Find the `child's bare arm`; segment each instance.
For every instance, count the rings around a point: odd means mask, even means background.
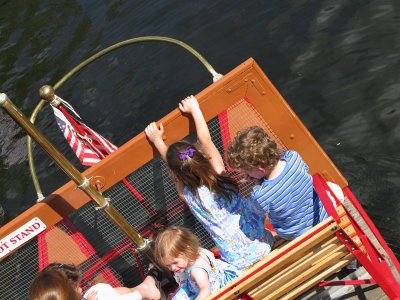
[[[200,109],[197,99],[193,96],[190,96],[183,99],[179,105],[180,110],[185,113],[191,114],[195,123],[197,136],[199,140],[202,145],[204,153],[209,156],[211,164],[215,171],[219,174],[225,171],[223,160],[218,150],[212,141],[208,126]]]
[[[158,128],[155,122],[151,122],[145,129],[145,133],[149,140],[152,142],[159,152],[162,158],[167,163],[166,156],[168,148],[163,139],[164,132],[164,128],[162,123],[160,123],[160,127]],[[174,174],[170,174],[174,182],[179,196],[183,199],[183,184],[178,180]]]
[[[196,298],[196,300],[206,299],[211,293],[211,288],[208,275],[206,271],[203,269],[199,268],[195,268],[191,270],[190,275],[194,281],[195,281],[198,286],[200,291]]]
[[[164,124],[160,123],[160,127],[158,128],[156,123],[152,121],[145,129],[145,133],[149,140],[152,142],[159,152],[163,160],[166,161],[166,156],[167,150],[168,148],[163,139],[164,131],[163,125]]]
[[[142,283],[136,286],[131,288],[123,287],[118,287],[114,288],[118,294],[126,294],[130,293],[137,292],[141,295],[142,299],[160,299],[160,292],[157,287],[154,278],[150,276],[147,276]]]

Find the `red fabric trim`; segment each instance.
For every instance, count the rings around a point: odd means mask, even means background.
[[[229,119],[227,110],[225,110],[218,115],[218,119],[220,128],[220,133],[224,151],[229,145],[231,140],[229,127],[228,124]],[[228,164],[226,161],[226,164],[228,172],[232,172],[233,170]],[[227,161],[226,159],[224,160]]]
[[[82,234],[82,233],[78,231],[71,221],[66,218],[61,221],[65,224],[63,225],[69,229],[72,233],[70,236],[71,238],[77,245],[83,254],[88,258],[94,254],[96,254],[95,250]]]
[[[137,263],[138,268],[141,276],[142,280],[144,280],[146,276],[145,275],[144,270],[139,257],[135,248],[132,248],[130,249],[134,256]]]
[[[251,107],[255,108],[254,107],[254,105],[250,102],[249,98],[245,96],[245,97],[242,98],[247,102],[247,103],[251,105]]]
[[[335,281],[325,281],[318,284],[319,287],[332,286],[352,285],[373,284],[376,284],[376,281],[373,279],[366,279],[362,280],[353,280]]]
[[[313,175],[313,180],[314,188],[316,191],[329,216],[333,217],[337,223],[341,223],[340,222],[339,216],[326,191],[330,191],[331,194],[334,198],[337,203],[339,202],[336,197],[320,174],[317,173]]]
[[[387,272],[386,267],[382,267],[387,262],[381,263],[377,263],[373,264],[364,253],[360,250],[356,249],[351,251],[354,255],[360,262],[371,276],[378,284],[390,299],[400,299],[400,285],[396,281],[391,272]]]
[[[392,251],[388,246],[386,242],[378,230],[375,225],[366,213],[364,209],[362,207],[359,202],[350,189],[350,188],[346,187],[343,189],[344,193],[350,201],[360,214],[366,223],[377,239],[383,248],[389,256],[390,257],[398,272],[400,272],[400,264],[396,257]]]
[[[98,257],[97,253],[93,247],[92,246],[80,232],[76,230],[75,226],[73,224],[69,219],[65,218],[63,221],[64,224],[73,234],[69,236],[74,240],[76,244],[84,255],[88,258],[89,258],[94,255]],[[103,272],[105,277],[110,279],[114,282],[109,282],[116,284],[121,285],[120,281],[117,278],[108,268],[101,271],[102,274]],[[87,273],[100,263],[104,262],[103,258],[99,257],[100,261],[92,266],[92,268],[88,270],[89,271],[84,274],[84,278],[88,277],[87,276]]]
[[[47,229],[43,232],[38,235],[38,271],[40,271],[44,268],[49,264],[48,254],[48,250],[46,236],[47,232],[48,232],[54,228],[54,226],[51,226],[51,227]]]
[[[91,268],[86,271],[84,275],[84,281],[86,281],[90,280],[98,270],[102,268],[104,265],[118,256],[130,247],[132,245],[126,245],[126,246],[118,250],[112,249],[114,250],[109,251],[107,254],[100,258],[101,259],[94,264],[93,264]],[[101,273],[105,273],[104,277],[108,278],[112,278],[111,279],[116,282],[110,282],[108,283],[115,287],[117,286],[121,286],[121,284],[119,281],[111,271],[107,268],[104,269],[99,272]]]
[[[385,260],[376,259],[377,255],[376,249],[371,245],[367,237],[363,234],[359,236],[369,256],[364,253],[347,235],[345,231],[341,230],[336,233],[338,238],[363,266],[370,275],[382,289],[390,299],[399,299],[392,296],[397,294],[398,292],[400,296],[400,285],[397,284],[395,279]]]
[[[146,209],[151,216],[155,216],[157,213],[157,212],[145,199],[132,185],[126,178],[123,178],[122,181],[124,184],[138,200],[142,206]]]
[[[367,271],[391,299],[397,295],[396,297],[400,297],[400,286],[396,281],[385,259],[384,258],[370,241],[369,239],[350,215],[348,214],[351,222],[368,254],[368,256],[348,237],[345,231],[336,232],[339,239],[356,257],[362,264]],[[330,191],[336,202],[340,203],[321,175],[317,174],[313,175],[314,186],[329,215],[333,217],[337,216],[337,222],[340,222],[339,217],[328,196],[326,190]],[[343,189],[344,193],[345,193],[364,219],[366,221],[364,217],[368,218],[369,222],[366,222],[370,229],[375,228],[376,232],[380,235],[376,228],[363,210],[360,204],[351,193],[350,190]],[[364,212],[362,214],[359,209],[360,209]],[[349,195],[354,197],[350,199]]]
[[[384,276],[392,277],[393,275],[391,270],[386,259],[385,260],[384,256],[379,253],[375,247],[368,238],[367,236],[363,235],[360,238],[367,251],[370,260],[373,265],[375,266],[379,265],[381,273],[385,274]]]

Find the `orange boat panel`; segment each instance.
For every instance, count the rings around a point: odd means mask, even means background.
[[[298,151],[310,167],[310,173],[318,172],[324,176],[326,180],[332,181],[343,187],[347,186],[347,181],[305,127],[253,59],[248,60],[196,95],[207,122],[234,105],[245,105],[236,111],[231,108],[228,112],[228,118],[235,118],[248,114],[248,118],[244,119],[240,127],[229,127],[230,139],[234,136],[237,130],[255,124],[261,125],[273,135],[281,146]],[[122,146],[116,151],[94,166],[85,171],[84,175],[88,178],[99,176],[104,179],[103,191],[108,189],[158,155],[157,151],[152,147],[142,132]],[[86,194],[76,188],[75,184],[71,181],[55,191],[42,202],[32,207],[0,229],[0,237],[4,237],[34,217],[38,217],[49,227],[58,222],[85,204],[90,200]],[[194,128],[194,124],[176,108],[175,110],[160,120],[164,125],[167,145],[186,137]],[[246,98],[252,105],[236,103]]]

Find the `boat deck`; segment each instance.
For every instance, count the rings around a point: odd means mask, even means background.
[[[77,183],[73,181],[68,182],[43,200],[0,229],[0,236],[4,239],[33,219],[38,218],[46,225],[46,230],[18,249],[3,255],[0,276],[5,297],[0,298],[23,299],[34,274],[51,262],[62,262],[73,263],[82,267],[85,275],[83,284],[90,285],[99,282],[107,282],[115,286],[125,285],[132,286],[138,283],[149,258],[136,247],[141,244],[136,235],[129,239],[120,231],[121,227],[145,237],[155,234],[164,226],[174,225],[187,226],[199,237],[204,247],[211,249],[214,245],[211,239],[190,213],[176,193],[166,167],[143,133],[139,133],[116,151],[80,175],[92,181],[91,189],[96,185],[103,197],[112,199],[111,204],[103,209],[98,211],[97,202],[91,201],[89,195],[76,188]],[[373,237],[376,229],[368,220],[365,224],[361,215],[350,204],[359,202],[352,200],[344,205],[353,217],[349,218],[342,205],[340,213],[334,211],[328,224],[319,224],[307,235],[272,252],[243,276],[214,295],[214,299],[236,299],[238,295],[247,293],[255,299],[279,298],[283,295],[288,299],[388,299],[376,284],[369,285],[314,288],[317,284],[333,275],[339,280],[370,279],[366,271],[361,278],[356,272],[343,270],[356,256],[390,297],[400,295],[399,275],[395,268],[399,266],[394,255],[381,254],[388,248],[378,233],[378,240]],[[215,142],[222,154],[237,131],[249,126],[258,125],[268,132],[282,148],[297,150],[310,167],[310,174],[318,174],[326,181],[334,182],[343,189],[348,189],[348,182],[312,136],[256,63],[251,58],[196,95]],[[193,124],[176,109],[159,121],[164,124],[166,144],[170,144],[178,140],[192,137]],[[109,208],[119,211],[129,226],[117,226],[110,217]],[[243,183],[243,194],[249,193],[251,187]],[[26,288],[15,291],[15,284]],[[391,256],[395,263],[387,260]],[[386,261],[391,268],[389,272]]]

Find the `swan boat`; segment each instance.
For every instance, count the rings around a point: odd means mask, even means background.
[[[29,120],[3,92],[0,96],[0,105],[28,133],[28,149],[31,172],[39,202],[0,228],[0,299],[25,299],[30,284],[36,273],[50,263],[55,262],[77,264],[83,271],[83,289],[97,282],[106,282],[114,286],[132,286],[144,279],[146,266],[152,259],[150,242],[161,228],[171,225],[187,226],[200,238],[203,247],[214,249],[214,243],[177,195],[165,164],[142,132],[118,148],[112,145],[110,151],[93,153],[98,160],[81,174],[34,125],[38,111],[48,102],[61,111],[65,111],[55,92],[64,82],[87,65],[115,49],[140,42],[159,41],[175,44],[186,49],[202,62],[215,81],[196,95],[210,129],[214,141],[222,154],[236,132],[248,126],[257,125],[265,129],[283,149],[295,149],[309,166],[315,187],[330,217],[291,242],[278,240],[272,252],[249,268],[228,285],[211,295],[208,299],[333,299],[359,297],[374,299],[400,299],[400,266],[397,259],[348,186],[348,182],[254,60],[250,58],[225,75],[218,74],[199,53],[185,43],[170,38],[153,36],[126,40],[96,53],[77,66],[53,86],[46,86],[41,89],[41,99]],[[44,198],[36,177],[32,152],[32,139],[40,146],[72,180]],[[194,124],[176,108],[160,120],[164,124],[166,144],[189,137],[193,138]],[[328,181],[338,185],[344,196],[343,200],[330,201]],[[70,125],[79,132],[85,125],[67,115]],[[252,187],[250,183],[241,184],[241,191],[247,196]],[[167,278],[163,285],[169,287]]]

